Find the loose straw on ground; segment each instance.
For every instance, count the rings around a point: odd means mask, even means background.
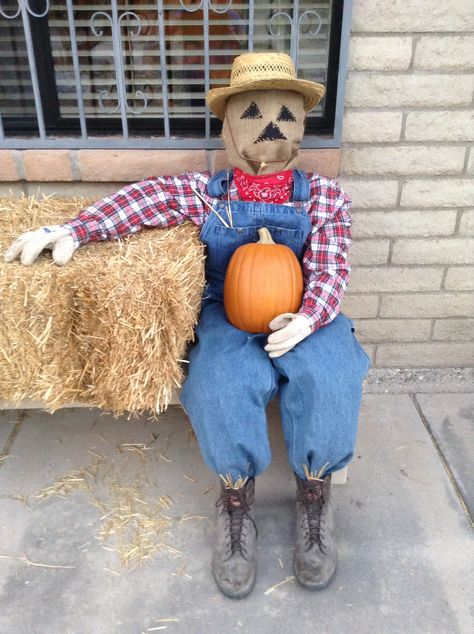
[[[166,552],[173,558],[179,557],[181,552],[163,541],[163,537],[175,523],[166,513],[171,507],[173,503],[170,497],[164,494],[155,495],[156,486],[152,480],[157,468],[154,456],[146,453],[147,445],[127,443],[117,447],[117,451],[110,456],[99,456],[93,463],[82,469],[76,470],[59,478],[52,484],[38,491],[33,497],[38,500],[44,500],[54,496],[63,498],[76,492],[84,492],[89,503],[99,511],[95,526],[95,536],[102,544],[104,549],[116,553],[124,567],[133,568],[146,562],[159,552]],[[109,573],[120,574],[109,568],[105,568]]]

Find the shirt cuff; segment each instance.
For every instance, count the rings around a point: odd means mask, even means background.
[[[90,241],[90,233],[85,222],[79,219],[74,219],[70,221],[62,224],[61,226],[69,230],[71,234],[75,244],[76,248],[85,244]]]
[[[322,318],[318,313],[311,309],[306,307],[302,306],[297,314],[301,315],[305,317],[309,323],[311,329],[311,333],[312,333],[319,329],[323,324]]]

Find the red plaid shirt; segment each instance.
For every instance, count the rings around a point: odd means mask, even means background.
[[[210,172],[187,172],[179,176],[150,177],[143,181],[129,185],[85,209],[74,219],[64,224],[71,232],[78,247],[91,241],[120,238],[137,232],[144,227],[172,227],[189,220],[199,227],[203,225],[211,211],[191,189],[195,188],[212,207],[217,201],[207,194],[207,184],[211,176]],[[305,288],[302,304],[299,312],[309,320],[313,332],[320,327],[329,323],[339,313],[341,300],[347,285],[350,268],[347,257],[348,249],[351,243],[351,220],[348,212],[352,202],[335,180],[315,174],[308,174],[311,189],[310,200],[305,205],[313,226],[306,243],[303,258],[303,268]],[[236,185],[232,183],[230,189],[230,200],[239,200]]]

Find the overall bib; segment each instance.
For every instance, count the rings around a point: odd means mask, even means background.
[[[267,339],[266,334],[253,334],[237,329],[226,320],[223,304],[223,292],[226,269],[233,252],[241,245],[258,241],[258,228],[267,227],[275,242],[289,246],[300,261],[312,226],[304,204],[309,202],[310,187],[304,172],[293,170],[294,184],[292,205],[231,201],[233,227],[228,229],[212,211],[201,230],[200,238],[207,247],[206,272],[207,283],[196,333],[196,342],[189,353],[189,373],[181,392],[180,401],[189,417],[206,464],[217,474],[230,474],[234,482],[240,477],[255,477],[267,468],[271,459],[265,407],[278,392],[283,430],[290,466],[299,476],[304,478],[304,464],[312,471],[318,471],[326,464],[326,475],[346,466],[353,456],[362,391],[362,383],[370,366],[370,361],[355,337],[352,322],[340,313],[330,324],[317,330],[281,357],[271,359],[264,349]],[[221,170],[208,183],[208,194],[214,198],[211,205],[226,219],[227,174]]]

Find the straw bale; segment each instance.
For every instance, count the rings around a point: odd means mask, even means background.
[[[117,413],[137,414],[147,410],[154,414],[163,410],[169,402],[173,388],[181,384],[183,377],[181,361],[192,338],[204,284],[204,253],[195,226],[187,223],[174,229],[146,229],[123,240],[90,244],[80,248],[65,267],[55,266],[49,253],[43,254],[31,267],[0,261],[0,398],[17,406],[25,399],[41,400],[51,412],[68,402],[79,401]],[[19,233],[48,224],[59,224],[74,216],[87,204],[84,199],[34,198],[0,198],[0,255]]]

